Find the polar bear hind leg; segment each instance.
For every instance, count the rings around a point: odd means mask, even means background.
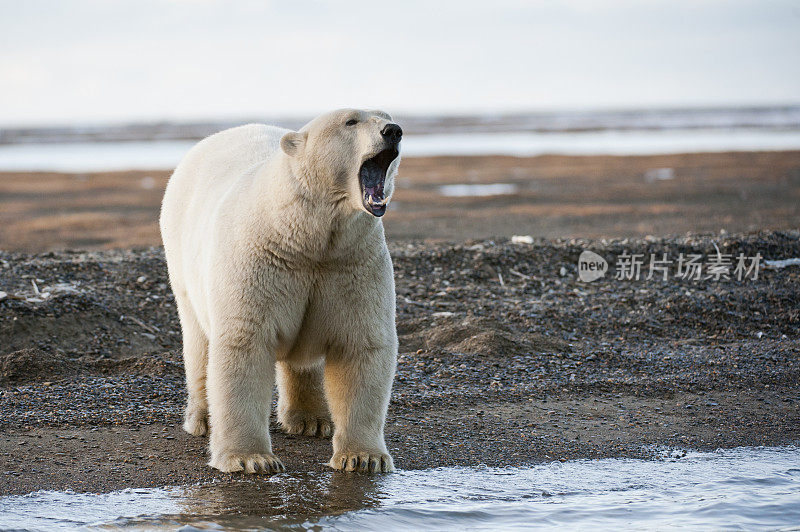
[[[323,380],[323,367],[321,363],[308,367],[296,367],[289,362],[279,361],[277,365],[277,379],[279,395],[277,415],[278,420],[285,432],[292,434],[329,438],[332,433],[332,423],[325,398]]]
[[[183,429],[194,436],[205,436],[208,431],[208,404],[206,388],[206,378],[208,358],[208,340],[197,319],[185,292],[180,290],[175,290],[176,299],[183,337],[183,357],[185,369],[188,398],[184,416]]]

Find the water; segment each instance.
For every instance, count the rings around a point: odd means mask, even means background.
[[[457,184],[443,185],[438,187],[438,191],[442,196],[451,197],[477,197],[514,194],[518,189],[518,185],[507,183],[493,183],[489,184]]]
[[[172,169],[196,142],[188,141],[168,140],[163,141],[105,142],[26,144],[0,145],[0,171],[37,171],[82,172],[139,169]]]
[[[533,132],[527,131],[487,133],[479,132],[405,135],[402,144],[403,156],[469,155],[496,155],[533,156],[545,154],[588,155],[644,155],[649,154],[765,150],[770,151],[800,149],[800,129],[743,129],[629,130],[610,130],[579,132]],[[174,167],[196,141],[178,140],[158,140],[156,141],[29,143],[0,145],[0,171],[51,171],[80,172],[137,169],[168,169]]]
[[[800,527],[800,447],[744,448],[707,453],[665,454],[663,459],[650,461],[626,459],[580,460],[518,468],[445,468],[422,471],[407,471],[376,477],[337,473],[310,476],[286,474],[268,478],[198,486],[120,491],[106,494],[82,494],[46,492],[0,498],[0,528],[36,530],[82,529],[103,530],[233,530],[304,529],[369,530],[534,529],[563,528],[578,530],[615,529],[783,529]]]

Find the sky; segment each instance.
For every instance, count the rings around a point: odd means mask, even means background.
[[[398,114],[461,113],[492,113],[546,110],[791,104],[800,102],[800,3],[796,0],[578,0],[404,1],[99,0],[0,0],[0,126],[138,121],[224,119],[270,116],[307,116],[338,107],[380,108]]]

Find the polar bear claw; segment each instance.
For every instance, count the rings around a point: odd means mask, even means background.
[[[313,436],[324,438],[331,438],[333,431],[333,424],[331,420],[328,416],[319,416],[315,413],[302,411],[291,411],[282,416],[279,422],[284,431],[288,434],[296,435]]]
[[[328,465],[336,470],[351,472],[374,473],[387,473],[395,471],[392,457],[388,453],[378,452],[363,452],[353,451],[351,452],[338,452],[333,455]]]
[[[223,472],[242,472],[250,474],[263,473],[279,473],[285,471],[285,466],[278,458],[271,454],[246,454],[232,453],[222,455],[212,459],[209,465]]]

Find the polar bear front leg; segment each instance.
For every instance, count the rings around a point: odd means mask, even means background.
[[[269,431],[269,420],[275,372],[275,355],[266,348],[267,344],[254,327],[243,325],[234,326],[229,322],[224,330],[210,340],[207,385],[209,405],[211,466],[225,472],[243,471],[248,473],[285,471],[282,462],[273,455]]]
[[[393,461],[387,450],[384,439],[384,427],[396,362],[396,347],[388,346],[384,348],[369,348],[356,353],[345,353],[328,356],[325,367],[325,389],[334,423],[333,454],[328,466],[339,470],[369,472],[394,472]]]

